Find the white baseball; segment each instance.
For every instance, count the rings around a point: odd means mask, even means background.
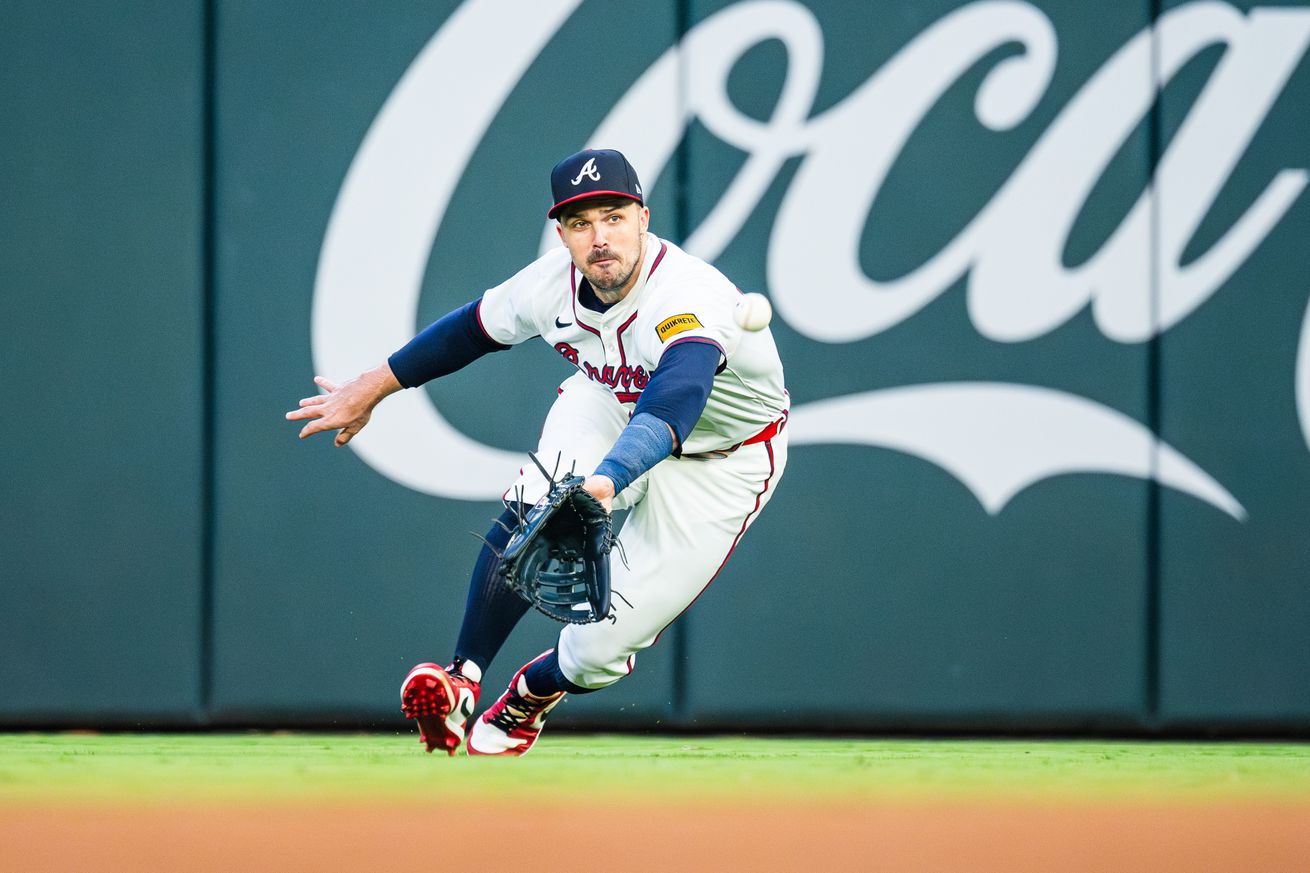
[[[767,297],[757,292],[750,292],[742,295],[735,307],[734,316],[736,323],[744,329],[750,331],[759,331],[768,326],[772,317],[772,307]]]

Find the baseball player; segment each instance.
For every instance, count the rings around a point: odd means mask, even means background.
[[[609,686],[633,671],[636,653],[649,646],[706,589],[773,494],[787,462],[787,400],[781,363],[769,330],[744,331],[733,316],[741,292],[716,269],[648,231],[649,216],[636,172],[621,152],[587,149],[562,160],[551,173],[554,218],[563,246],[549,252],[498,286],[432,324],[382,364],[340,385],[315,377],[324,394],[303,399],[287,419],[308,419],[299,436],[337,430],[335,445],[343,446],[366,425],[375,406],[387,395],[453,372],[482,356],[540,336],[576,371],[562,383],[541,434],[536,457],[586,476],[584,487],[608,509],[631,509],[620,538],[627,560],[612,563],[613,607],[606,621],[564,625],[556,646],[517,670],[507,689],[468,729],[486,670],[529,605],[498,577],[498,558],[520,513],[546,493],[549,482],[531,463],[504,492],[506,512],[491,529],[474,567],[461,630],[449,666],[421,663],[406,676],[400,693],[404,715],[416,720],[428,751],[443,747],[452,756],[466,739],[469,755],[521,755],[533,747],[548,713],[567,693],[584,694]]]

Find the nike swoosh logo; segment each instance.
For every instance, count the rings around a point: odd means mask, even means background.
[[[561,329],[566,327],[571,326],[572,322],[561,322],[557,316],[555,319],[555,326]]]

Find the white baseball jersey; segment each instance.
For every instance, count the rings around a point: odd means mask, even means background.
[[[484,295],[479,312],[483,328],[493,340],[509,346],[539,335],[592,381],[609,389],[617,400],[631,411],[667,348],[693,337],[717,344],[725,361],[715,378],[705,411],[681,448],[685,454],[721,450],[752,437],[778,419],[787,408],[781,363],[770,331],[746,332],[734,321],[734,309],[741,292],[714,267],[647,232],[645,256],[637,282],[625,298],[601,314],[578,303],[578,286],[584,280],[564,246],[553,250]]]
[[[787,399],[780,360],[770,331],[744,332],[732,317],[740,292],[713,267],[648,233],[638,281],[624,299],[601,314],[578,303],[578,289],[583,280],[564,245],[550,252],[483,296],[478,314],[488,337],[509,346],[539,335],[579,370],[564,382],[543,427],[537,453],[545,465],[590,474],[618,438],[667,347],[695,338],[717,344],[723,357],[703,414],[683,443],[683,458],[666,458],[615,497],[614,509],[631,508],[619,536],[628,560],[610,562],[614,597],[610,620],[563,628],[557,648],[561,670],[570,681],[592,689],[614,683],[633,670],[636,653],[654,643],[662,631],[715,579],[742,536],[774,494],[788,458],[785,419]],[[532,504],[547,491],[547,481],[529,464],[505,495]]]

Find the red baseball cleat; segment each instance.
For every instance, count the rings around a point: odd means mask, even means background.
[[[423,663],[414,667],[406,677],[401,690],[402,711],[406,717],[416,721],[420,731],[420,738],[429,752],[443,747],[452,757],[465,738],[465,725],[474,712],[481,685],[468,679],[452,668],[442,668],[433,663]]]
[[[531,662],[519,670],[512,680],[507,691],[475,722],[469,734],[468,755],[522,756],[532,747],[540,733],[547,713],[566,695],[563,691],[544,697],[533,695],[528,690],[524,674]]]

